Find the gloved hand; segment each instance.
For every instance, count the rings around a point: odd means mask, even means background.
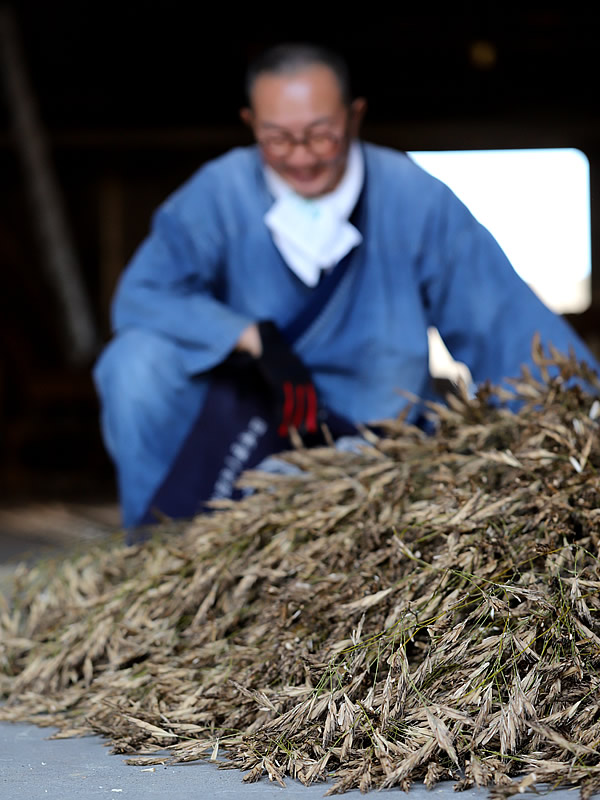
[[[314,433],[318,431],[317,421],[318,401],[316,391],[310,373],[299,358],[292,350],[275,324],[270,321],[264,321],[257,324],[262,342],[262,354],[257,362],[261,374],[274,393],[281,414],[278,432],[282,436],[288,435],[290,427],[294,427],[301,433]]]

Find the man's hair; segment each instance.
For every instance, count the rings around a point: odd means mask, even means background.
[[[257,57],[249,66],[246,73],[245,87],[247,102],[251,105],[251,97],[255,82],[260,75],[267,73],[278,75],[292,75],[310,66],[321,65],[328,67],[334,74],[338,82],[343,103],[349,105],[352,100],[350,76],[347,63],[341,55],[325,47],[317,45],[302,43],[285,43],[270,48]]]

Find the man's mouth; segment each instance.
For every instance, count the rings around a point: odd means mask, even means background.
[[[288,176],[295,181],[304,183],[306,182],[310,182],[321,175],[323,171],[323,165],[319,165],[314,167],[298,169],[299,168],[289,169],[288,167],[287,174]]]

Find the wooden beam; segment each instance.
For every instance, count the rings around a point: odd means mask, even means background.
[[[12,118],[16,143],[23,164],[27,186],[34,210],[34,221],[41,245],[43,263],[61,306],[66,359],[72,363],[79,364],[89,362],[97,352],[99,340],[69,230],[59,184],[50,159],[43,128],[39,120],[32,90],[28,80],[23,56],[19,44],[16,24],[12,10],[5,6],[0,8],[0,63],[9,108]]]

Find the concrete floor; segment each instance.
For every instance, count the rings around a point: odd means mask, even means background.
[[[124,756],[110,755],[103,739],[96,737],[50,740],[52,729],[41,729],[25,724],[0,723],[0,797],[4,800],[85,800],[102,797],[129,800],[163,800],[166,796],[178,800],[242,800],[256,798],[280,798],[284,800],[315,800],[324,796],[331,783],[306,786],[286,778],[286,788],[270,783],[266,777],[257,783],[247,784],[242,783],[243,774],[236,770],[219,770],[214,763],[193,763],[171,766],[155,766],[154,770],[125,764]],[[409,795],[412,800],[449,800],[457,797],[450,782],[444,782],[430,792],[421,785],[414,785]],[[484,800],[488,795],[486,790],[471,789],[459,795],[466,800]],[[574,800],[574,790],[557,790],[551,793],[552,800]],[[407,796],[398,788],[371,795]],[[342,796],[352,799],[364,797],[357,789]]]
[[[9,593],[15,567],[21,562],[32,563],[41,558],[57,558],[74,549],[80,550],[120,530],[120,517],[118,505],[111,499],[100,502],[76,504],[58,501],[0,504],[0,592]]]

